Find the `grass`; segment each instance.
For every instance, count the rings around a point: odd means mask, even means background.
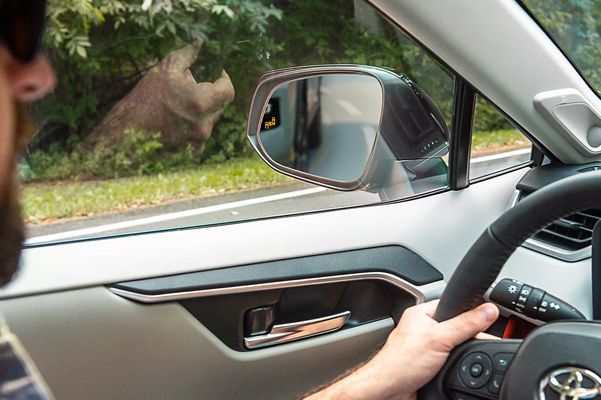
[[[81,181],[66,181],[50,183],[32,183],[24,185],[22,196],[22,205],[24,217],[27,223],[33,224],[66,218],[90,216],[100,213],[127,210],[149,205],[155,205],[179,199],[208,196],[233,191],[268,186],[281,182],[291,181],[290,179],[272,170],[258,157],[232,159],[223,164],[202,166],[197,169],[157,174],[157,175],[107,180]]]

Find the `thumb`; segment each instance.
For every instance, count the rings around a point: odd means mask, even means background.
[[[463,313],[449,320],[443,322],[438,325],[442,336],[442,342],[451,349],[489,328],[498,317],[499,311],[497,307],[491,303],[485,303],[472,310]]]

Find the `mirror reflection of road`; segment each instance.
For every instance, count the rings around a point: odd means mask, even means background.
[[[322,82],[320,90],[321,95],[322,117],[322,123],[329,126],[333,123],[361,123],[376,127],[379,121],[381,112],[382,94],[381,87],[375,78],[361,75],[353,76],[351,80],[349,75],[333,75],[322,77]],[[375,130],[373,134],[375,137]]]
[[[293,183],[269,188],[197,199],[185,200],[162,205],[74,220],[61,221],[48,224],[32,225],[28,227],[28,243],[32,244],[118,234],[194,226],[203,226],[222,223],[250,220],[280,215],[289,215],[318,210],[331,209],[379,202],[379,197],[374,194],[363,192],[342,193],[302,183]],[[472,174],[481,175],[479,171],[509,167],[529,159],[529,149],[521,149],[502,154],[490,155],[472,160]]]
[[[313,174],[341,181],[352,181],[358,179],[364,170],[376,137],[377,129],[381,113],[382,91],[378,82],[374,77],[363,75],[350,75],[333,75],[321,77],[319,85],[314,85],[319,91],[320,120],[321,124],[319,144],[309,150],[307,158],[308,171]],[[307,98],[317,98],[318,95],[310,85]]]

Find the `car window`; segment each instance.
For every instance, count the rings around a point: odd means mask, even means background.
[[[522,2],[571,60],[577,68],[598,93],[601,88],[601,73],[598,67],[601,63],[600,33],[599,28],[601,20],[601,3],[593,1],[571,0],[524,0]]]
[[[246,124],[251,98],[259,77],[266,71],[295,66],[321,64],[357,64],[381,67],[407,77],[433,100],[450,127],[454,76],[364,2],[351,0],[321,1],[273,1],[233,0],[225,2],[208,2],[189,0],[153,0],[119,1],[99,0],[91,2],[49,2],[48,25],[43,41],[58,78],[58,86],[52,95],[31,106],[39,129],[18,167],[24,186],[22,203],[30,244],[186,226],[199,226],[382,202],[414,194],[401,191],[381,195],[366,191],[342,193],[297,182],[270,169],[252,150],[246,138]],[[424,191],[446,187],[446,161],[441,159],[433,183],[416,190]]]
[[[473,126],[470,163],[470,179],[476,179],[509,168],[528,163],[531,159],[532,143],[501,114],[494,106],[481,96],[477,95]]]

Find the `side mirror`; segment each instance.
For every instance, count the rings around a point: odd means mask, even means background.
[[[413,194],[419,181],[434,177],[439,187],[446,185],[446,163],[440,158],[448,153],[448,129],[441,113],[427,96],[407,78],[379,68],[348,65],[302,67],[271,72],[261,77],[252,102],[247,131],[248,137],[255,149],[267,164],[277,171],[304,181],[339,190],[348,191],[363,189],[380,193],[382,197],[391,197],[391,188],[401,185],[403,194]],[[432,187],[431,178],[426,186]]]

